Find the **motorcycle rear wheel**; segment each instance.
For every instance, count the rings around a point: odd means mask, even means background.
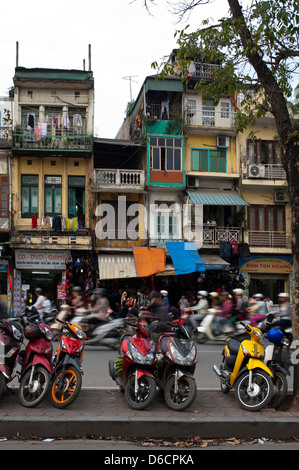
[[[244,372],[237,380],[235,387],[235,395],[238,402],[242,409],[249,411],[258,411],[263,408],[267,406],[272,398],[274,389],[272,380],[270,376],[265,372],[261,369],[257,369],[252,371],[252,391],[248,391],[249,375],[249,371]]]
[[[67,407],[72,404],[77,397],[81,389],[82,383],[82,378],[81,374],[76,367],[71,365],[66,367],[64,374],[63,384],[61,383],[62,373],[62,369],[59,371],[52,384],[51,391],[51,401],[54,407],[62,409]]]
[[[135,391],[135,375],[133,375],[129,378],[125,388],[125,397],[128,403],[131,408],[136,410],[140,410],[144,409],[150,405],[155,398],[156,394],[156,382],[153,377],[146,375],[141,376],[138,380],[138,389],[136,394]]]
[[[178,379],[178,393],[175,393],[175,377],[173,376],[167,381],[164,392],[164,396],[167,406],[172,409],[176,411],[180,411],[186,409],[192,404],[195,399],[197,392],[197,388],[196,383],[194,379],[188,376],[183,376]]]
[[[0,398],[1,398],[5,390],[6,386],[6,381],[2,373],[0,373]]]
[[[287,380],[285,375],[279,371],[275,371],[274,374],[274,380],[273,378],[274,386],[274,393],[272,398],[269,404],[269,407],[276,409],[283,403],[287,395],[288,387],[288,385]]]
[[[49,388],[50,382],[50,374],[43,366],[39,366],[35,368],[32,378],[32,383],[30,386],[29,383],[32,369],[30,368],[24,375],[21,379],[19,388],[18,393],[18,397],[20,402],[23,406],[31,408],[37,406],[45,397]]]

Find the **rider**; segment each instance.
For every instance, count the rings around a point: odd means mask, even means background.
[[[250,321],[252,326],[254,327],[256,326],[258,322],[263,321],[266,315],[266,305],[264,301],[263,300],[263,294],[257,293],[252,296],[255,303],[254,303],[252,307],[250,307]]]
[[[45,297],[41,294],[43,293],[42,289],[38,287],[38,288],[35,289],[35,293],[37,297],[36,302],[32,305],[33,306],[28,308],[30,309],[31,311],[33,307],[37,310],[39,315],[40,321],[43,321],[43,317],[44,307]]]
[[[88,323],[93,325],[107,321],[109,314],[110,307],[110,303],[107,297],[107,292],[105,288],[97,288],[92,292],[95,296],[95,304],[92,308],[91,306],[88,310],[88,313],[95,313],[96,315],[92,319],[88,320]]]
[[[198,326],[198,322],[200,322],[206,313],[209,307],[208,300],[208,292],[203,290],[199,290],[197,294],[198,302],[196,305],[190,308],[191,311],[194,311],[199,312],[193,315],[190,315],[189,319],[191,324],[194,329]]]
[[[279,319],[279,321],[275,323],[275,324],[284,328],[290,327],[292,324],[292,308],[289,301],[289,294],[287,293],[281,293],[278,295],[279,307],[279,314],[278,312],[277,316]]]

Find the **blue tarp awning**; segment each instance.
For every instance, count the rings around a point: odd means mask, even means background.
[[[165,242],[177,274],[177,275],[190,273],[195,272],[206,271],[206,268],[205,264],[199,255],[196,246],[194,242]]]

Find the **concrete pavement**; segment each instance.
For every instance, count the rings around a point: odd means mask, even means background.
[[[41,438],[72,438],[88,436],[139,438],[185,438],[198,436],[202,438],[256,438],[260,437],[288,439],[292,437],[299,437],[299,411],[287,410],[285,405],[280,411],[267,408],[259,412],[248,412],[241,409],[236,402],[233,391],[224,396],[220,391],[198,390],[196,399],[189,409],[181,412],[176,412],[169,409],[161,396],[157,395],[155,402],[145,410],[139,411],[132,410],[127,404],[123,393],[114,388],[97,390],[83,388],[75,402],[68,408],[60,410],[53,407],[48,398],[37,407],[32,409],[23,407],[19,402],[16,388],[13,394],[6,392],[0,400],[0,437],[12,438],[18,435],[28,439],[32,436],[37,436]]]

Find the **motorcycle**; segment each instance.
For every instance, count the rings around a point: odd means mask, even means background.
[[[35,407],[44,399],[48,390],[50,383],[50,379],[53,371],[52,366],[52,359],[53,347],[52,343],[53,333],[51,329],[48,325],[41,323],[37,320],[27,320],[29,322],[24,329],[24,335],[28,342],[25,350],[20,351],[18,357],[18,361],[21,366],[21,370],[19,374],[19,384],[18,396],[22,405],[26,407]]]
[[[266,347],[265,352],[264,362],[271,370],[274,376],[273,380],[274,386],[274,394],[269,406],[276,409],[283,403],[287,395],[288,385],[286,376],[290,376],[290,372],[289,369],[291,365],[290,354],[290,349],[292,341],[292,334],[286,331],[283,328],[275,327],[275,324],[266,334],[268,340],[272,343]]]
[[[122,337],[119,349],[119,353],[117,361],[109,360],[109,373],[111,377],[119,386],[121,390],[125,392],[125,397],[128,404],[132,409],[139,410],[143,409],[150,405],[155,398],[156,394],[156,381],[154,375],[156,348],[154,341],[151,339],[148,327],[146,324],[128,321],[129,325],[132,330],[133,336],[127,334]]]
[[[176,411],[180,411],[185,409],[191,405],[196,397],[197,389],[196,383],[193,377],[197,361],[197,349],[195,343],[191,340],[191,336],[188,328],[178,322],[170,324],[171,331],[166,332],[161,335],[158,340],[158,349],[156,367],[156,377],[158,385],[164,392],[165,401],[168,407]]]
[[[203,343],[209,340],[216,341],[220,341],[222,342],[226,340],[228,336],[233,333],[237,336],[239,334],[243,333],[243,328],[242,331],[239,323],[236,324],[236,328],[226,325],[222,328],[222,332],[219,336],[214,334],[215,324],[215,315],[216,311],[213,309],[208,309],[207,313],[202,320],[200,324],[196,329],[196,331],[193,335],[195,341],[199,343]]]
[[[62,320],[58,320],[62,325],[62,334],[55,358],[53,362],[54,369],[51,386],[51,401],[55,408],[65,408],[72,404],[77,397],[81,389],[83,371],[81,363],[82,363],[86,335],[80,326],[74,323],[64,322]]]
[[[87,337],[86,342],[85,340],[86,345],[101,345],[110,347],[113,349],[117,349],[120,343],[120,339],[123,331],[124,330],[125,320],[124,318],[113,318],[110,314],[107,318],[107,321],[96,323],[94,328],[90,330],[89,320],[97,319],[97,315],[79,311],[75,318],[76,323],[81,326],[85,333]]]
[[[0,345],[1,349],[0,358],[0,399],[3,394],[8,383],[12,381],[16,377],[13,373],[17,363],[17,358],[20,351],[23,339],[22,331],[19,325],[11,322],[3,318],[0,322]]]
[[[244,327],[250,338],[246,339],[241,342],[233,338],[228,338],[222,353],[223,357],[223,364],[218,368],[215,364],[212,369],[220,379],[220,385],[222,393],[228,393],[230,389],[235,389],[235,396],[241,408],[250,411],[258,411],[269,404],[273,396],[274,390],[273,381],[274,375],[270,368],[263,362],[264,348],[261,343],[264,339],[262,332],[258,328],[243,324]]]

